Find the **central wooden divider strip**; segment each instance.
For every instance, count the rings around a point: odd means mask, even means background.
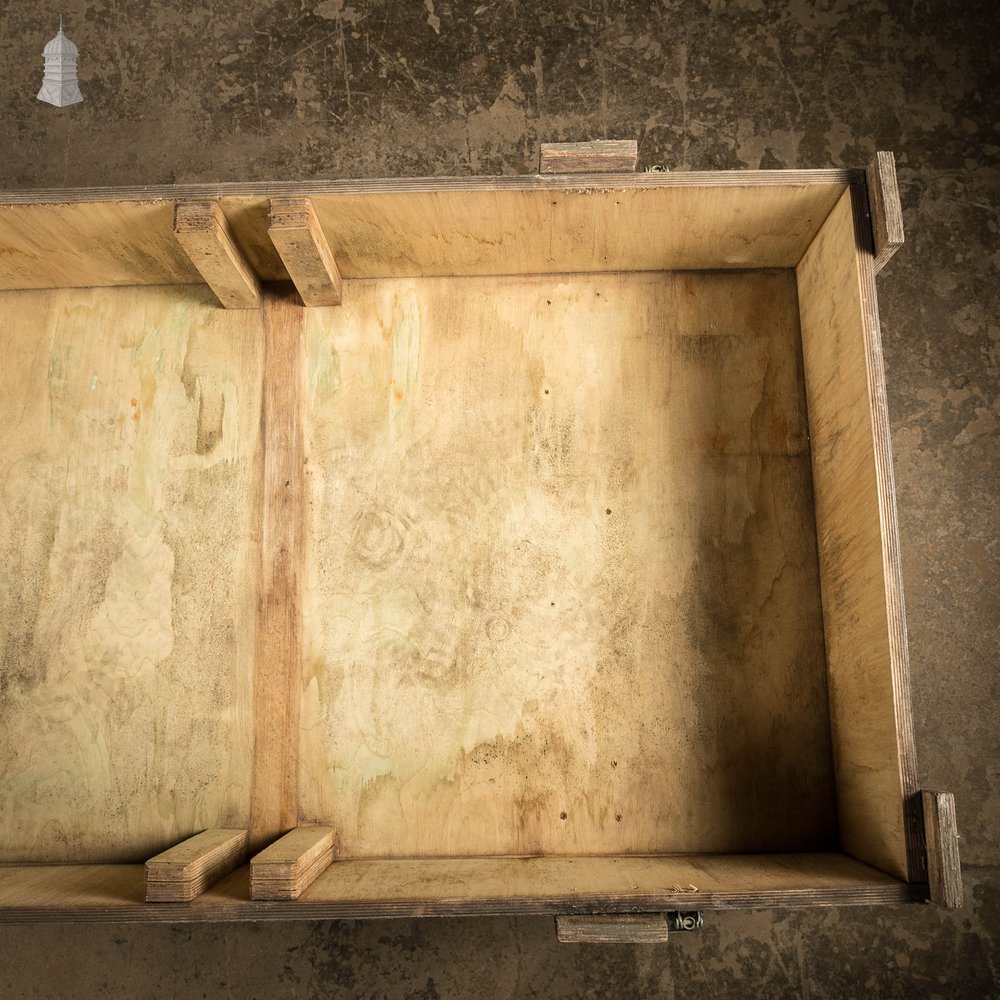
[[[302,642],[301,589],[304,521],[304,452],[302,420],[305,310],[298,304],[292,286],[265,286],[262,303],[264,361],[261,441],[263,450],[254,690],[255,747],[250,820],[250,847],[254,851],[298,824],[298,740]]]

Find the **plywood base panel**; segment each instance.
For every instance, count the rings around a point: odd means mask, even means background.
[[[736,273],[654,273],[346,282],[342,307],[307,311],[308,399],[305,408],[308,489],[300,765],[300,821],[334,826],[342,856],[451,856],[820,849],[833,846],[835,826],[824,656],[794,273],[787,271]]]
[[[245,824],[252,764],[252,659],[255,565],[254,508],[259,476],[261,349],[257,314],[224,312],[204,286],[15,292],[0,294],[3,360],[0,377],[0,861],[141,860],[205,827]]]

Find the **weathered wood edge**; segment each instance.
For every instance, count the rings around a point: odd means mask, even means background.
[[[173,233],[182,250],[225,308],[240,309],[252,309],[258,306],[261,294],[259,278],[238,245],[227,220],[217,200],[192,200],[180,199],[175,204],[173,220]]]
[[[925,790],[921,792],[923,824],[925,837],[930,900],[947,909],[955,909],[963,907],[963,893],[955,802],[953,794],[939,791]]]
[[[594,140],[585,142],[571,142],[541,143],[539,149],[539,174],[572,174],[630,172],[635,170],[638,158],[638,144],[636,140]]]
[[[177,185],[161,185],[0,191],[0,205],[52,204],[127,201],[145,202],[180,199],[211,199],[273,197],[304,197],[330,195],[536,190],[629,189],[679,187],[759,187],[857,183],[865,175],[861,169],[818,169],[814,170],[683,171],[616,175],[612,181],[603,174],[556,175],[517,175],[498,177],[477,177],[407,178],[282,181]]]
[[[904,799],[901,805],[904,817],[909,881],[919,883],[926,882],[925,856],[922,847],[922,822],[919,803],[909,661],[898,522],[884,364],[876,286],[872,234],[867,215],[867,194],[863,180],[850,186],[857,244],[858,275],[863,308],[865,353],[882,543],[882,556],[889,638],[890,659],[901,783]]]
[[[865,172],[874,248],[874,270],[877,275],[904,242],[904,236],[901,203],[893,153],[879,150],[867,166]]]
[[[667,943],[669,936],[668,925],[663,913],[636,913],[627,914],[558,915],[554,918],[557,940],[561,943],[596,943],[651,944]]]

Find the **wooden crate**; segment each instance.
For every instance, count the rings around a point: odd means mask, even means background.
[[[575,149],[536,177],[235,185],[7,194],[0,199],[0,299],[4,360],[0,375],[0,920],[182,921],[507,913],[615,914],[684,909],[899,902],[960,895],[949,795],[928,799],[929,838],[916,785],[902,592],[874,274],[902,239],[891,157],[883,153],[868,171],[606,174],[550,175],[587,152]],[[254,881],[272,895],[254,900],[239,831],[248,831],[251,855],[305,825],[262,858]],[[145,903],[144,861],[207,829],[203,840],[150,862],[159,900]]]

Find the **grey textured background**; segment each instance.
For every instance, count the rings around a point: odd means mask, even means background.
[[[966,909],[949,914],[929,907],[712,914],[701,934],[676,936],[666,948],[557,946],[549,919],[445,920],[201,927],[43,926],[0,928],[0,994],[4,997],[453,997],[1000,996],[1000,753],[996,652],[1000,643],[1000,477],[998,167],[1000,140],[995,4],[884,3],[855,0],[625,3],[608,0],[446,2],[442,0],[296,0],[165,4],[115,0],[49,4],[12,0],[0,12],[0,189],[234,180],[533,173],[539,140],[638,137],[641,167],[659,163],[678,169],[862,166],[877,147],[896,151],[908,242],[879,279],[908,614],[920,779],[956,793],[965,866]],[[79,51],[83,105],[59,110],[37,102],[43,43],[54,33],[60,11]]]

